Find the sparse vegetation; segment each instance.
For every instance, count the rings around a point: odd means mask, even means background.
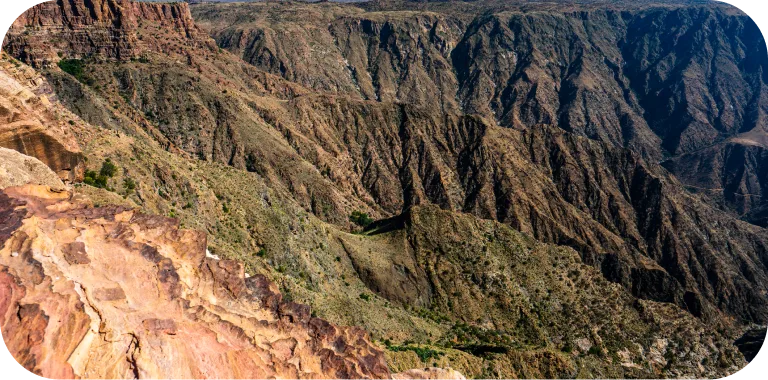
[[[85,64],[83,60],[77,59],[65,59],[58,62],[58,67],[63,71],[71,75],[80,82],[90,86],[94,85],[94,80],[91,78],[85,75]]]
[[[366,213],[361,212],[356,210],[357,211],[353,211],[349,217],[349,221],[363,228],[367,227],[375,221]]]
[[[406,342],[402,345],[393,345],[387,338],[384,342],[387,349],[394,352],[412,351],[417,355],[422,362],[427,363],[431,359],[438,359],[444,355],[444,353],[427,347],[422,347],[413,345],[412,346],[410,342]]]
[[[98,172],[90,170],[86,170],[84,177],[83,183],[92,186],[99,188],[103,188],[112,191],[112,189],[108,187],[108,180],[113,177],[117,171],[117,167],[109,158],[102,164],[101,168]],[[135,189],[135,182],[134,187]]]
[[[125,177],[123,181],[123,187],[126,194],[132,194],[136,187],[136,183],[133,179],[129,177]]]

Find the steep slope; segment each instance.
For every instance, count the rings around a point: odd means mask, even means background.
[[[304,156],[345,184],[356,175],[374,202],[390,214],[424,201],[506,222],[543,240],[576,246],[589,261],[603,266],[610,278],[623,282],[641,296],[677,302],[698,315],[708,314],[700,296],[710,293],[723,308],[725,298],[751,298],[752,292],[728,279],[728,297],[702,274],[720,260],[714,253],[720,250],[699,237],[678,239],[682,231],[699,231],[700,237],[710,234],[698,215],[685,216],[691,223],[660,220],[666,207],[688,215],[692,207],[707,207],[686,194],[672,179],[666,180],[662,170],[611,148],[626,146],[650,160],[659,160],[665,152],[677,153],[713,143],[742,130],[760,129],[765,44],[749,18],[721,6],[679,7],[642,6],[623,13],[610,7],[546,12],[506,10],[474,17],[456,13],[400,10],[370,12],[341,6],[251,4],[241,7],[210,5],[193,8],[195,16],[223,47],[240,54],[250,63],[321,91],[333,91],[382,102],[379,107],[359,102],[296,99],[287,112],[293,115],[295,129],[289,129],[283,115],[270,116]],[[650,275],[637,257],[609,256],[607,265],[599,254],[634,251],[655,261],[665,270]],[[587,145],[567,135],[561,143],[548,143],[552,135],[542,122],[604,143]],[[751,266],[764,273],[762,248],[753,251],[751,237],[739,249],[725,249],[736,257],[752,250]],[[318,145],[335,157],[353,157],[350,170],[316,153]],[[486,116],[462,130],[463,116],[454,114],[457,109]],[[648,199],[657,180],[663,181],[662,203]],[[695,102],[728,103],[722,112],[697,106]],[[522,130],[532,143],[512,132],[495,132],[494,125]],[[698,264],[682,263],[675,257],[698,257]],[[524,161],[543,167],[541,173],[532,173]],[[671,104],[668,110],[655,105],[644,106],[653,100]],[[390,100],[414,105],[403,108],[388,106]],[[662,130],[669,125],[680,125],[686,132]],[[300,66],[301,62],[326,67],[326,71]],[[708,210],[706,219],[729,217]],[[727,266],[740,267],[744,259],[736,258]],[[752,234],[763,235],[763,231],[743,225]],[[306,9],[313,17],[292,16]],[[685,103],[671,98],[685,93]],[[649,289],[654,282],[662,282],[661,289]],[[394,147],[400,148],[398,154],[387,153]],[[649,207],[657,217],[646,216]],[[659,30],[642,26],[660,25]],[[317,56],[305,61],[300,56]]]
[[[315,89],[381,101],[395,101],[438,109],[479,113],[505,127],[522,128],[538,124],[552,124],[576,134],[633,150],[653,161],[699,149],[746,131],[765,129],[767,56],[764,39],[751,19],[732,8],[714,3],[693,6],[647,2],[625,3],[545,4],[489,1],[449,6],[440,3],[376,2],[356,7],[333,5],[259,4],[237,5],[203,5],[192,8],[197,22],[212,33],[218,44],[258,67]]]
[[[244,260],[246,274],[263,274],[275,280],[287,298],[310,304],[318,315],[334,323],[363,326],[388,348],[389,364],[397,371],[428,365],[452,366],[471,376],[700,376],[730,373],[743,363],[729,342],[741,334],[742,323],[765,321],[766,232],[706,205],[659,166],[614,142],[547,124],[529,124],[508,128],[492,115],[468,115],[442,97],[438,104],[422,103],[411,90],[398,102],[393,90],[384,101],[346,90],[341,82],[320,91],[265,72],[220,49],[201,33],[180,33],[174,17],[186,18],[183,4],[178,10],[123,31],[138,40],[133,56],[105,56],[81,39],[78,49],[54,46],[45,56],[54,60],[25,58],[42,36],[55,32],[67,39],[79,26],[35,30],[34,25],[18,23],[3,45],[8,52],[40,67],[63,104],[79,115],[72,127],[93,171],[108,157],[119,168],[105,188],[77,187],[98,205],[121,204],[179,218],[182,224],[210,232],[209,250],[219,256]],[[349,234],[349,214],[359,209],[379,218],[402,216],[412,226],[373,236]],[[584,322],[604,319],[601,309],[639,321],[635,327],[611,320],[594,336],[588,323],[570,326],[556,313],[541,313],[545,309],[560,310],[565,299]],[[545,274],[536,262],[565,258],[584,273],[584,291],[571,288],[564,267]],[[436,21],[444,16],[414,12],[390,17],[405,25],[388,27],[394,41],[406,40],[417,20]],[[294,8],[356,10],[334,5],[274,5],[272,20],[290,18]],[[76,59],[85,68],[83,77],[62,72],[55,64],[60,52],[63,59]],[[428,70],[410,70],[399,64],[386,69],[382,57],[380,74],[414,72],[410,86],[418,86]],[[471,271],[460,270],[467,258],[452,252],[458,240],[470,242]],[[550,284],[556,288],[556,299],[531,298],[529,290]],[[468,231],[459,240],[435,232],[454,222]],[[513,232],[511,227],[543,241],[577,249],[533,244]],[[504,247],[488,246],[486,234],[507,236]],[[77,6],[81,14],[89,14],[89,4],[45,4],[48,8]],[[523,281],[526,291],[506,292],[500,286]],[[411,260],[410,254],[444,263],[444,267]],[[101,23],[86,29],[88,34],[111,28]],[[491,321],[476,320],[478,311],[495,315]],[[536,253],[524,264],[518,261],[529,248]],[[465,310],[451,310],[448,303],[472,305]],[[504,313],[508,305],[520,305],[520,313]],[[677,362],[664,359],[664,346],[668,355],[685,358]],[[55,18],[67,11],[47,10]],[[603,276],[624,286],[607,285]],[[476,217],[501,221],[505,227]],[[688,335],[701,345],[685,343]],[[122,10],[138,9],[123,2]]]
[[[27,155],[35,157],[54,170],[63,181],[74,182],[83,180],[84,168],[83,157],[70,129],[75,120],[72,113],[56,101],[52,89],[40,74],[28,67],[22,67],[19,62],[11,59],[3,52],[0,74],[0,147],[13,149]]]
[[[218,44],[258,67],[318,90],[353,94],[363,98],[444,107],[495,118],[500,125],[510,127],[558,123],[561,128],[619,146],[627,146],[657,160],[663,151],[674,154],[688,151],[764,124],[765,105],[765,44],[756,26],[744,15],[724,5],[708,4],[703,6],[606,4],[564,5],[551,9],[537,9],[537,4],[479,7],[469,14],[438,5],[417,5],[405,3],[379,6],[375,11],[365,12],[364,7],[266,4],[196,6],[193,10],[196,21],[212,33]]]
[[[517,377],[608,376],[676,376],[682,374],[717,376],[737,370],[743,363],[728,337],[734,334],[726,324],[715,332],[674,306],[635,299],[618,285],[608,285],[598,272],[583,264],[574,250],[539,244],[501,224],[442,211],[434,207],[415,207],[400,219],[378,223],[370,235],[351,235],[316,220],[290,201],[290,195],[268,189],[260,178],[250,173],[195,161],[161,150],[156,142],[90,126],[78,119],[74,130],[92,163],[111,156],[121,173],[108,183],[128,199],[102,189],[79,186],[76,197],[35,188],[7,190],[16,198],[26,200],[34,221],[17,227],[13,218],[4,218],[3,231],[32,227],[35,233],[17,231],[12,239],[38,239],[42,247],[30,254],[45,270],[21,270],[29,266],[14,244],[5,244],[7,263],[19,283],[35,282],[54,269],[60,279],[77,277],[86,299],[100,312],[105,337],[131,330],[140,344],[127,337],[107,347],[85,350],[75,357],[102,356],[100,350],[139,347],[135,357],[108,355],[123,364],[113,367],[90,364],[92,377],[135,373],[192,376],[168,371],[179,366],[156,362],[143,342],[172,351],[191,363],[180,367],[202,368],[197,358],[219,354],[209,346],[188,348],[175,345],[180,334],[219,328],[208,319],[198,320],[158,311],[155,302],[164,302],[142,292],[149,287],[166,284],[155,277],[156,264],[131,248],[149,243],[172,262],[166,273],[178,273],[182,298],[201,297],[219,306],[205,309],[254,334],[271,334],[270,327],[254,327],[232,314],[242,312],[281,316],[296,308],[305,316],[309,311],[289,302],[277,307],[280,298],[261,273],[276,279],[286,297],[311,303],[313,312],[343,323],[363,325],[383,341],[390,367],[406,376],[455,376],[455,372],[433,369],[422,372],[409,370],[426,365],[451,366],[473,376]],[[33,310],[16,319],[10,318],[2,330],[7,343],[27,367],[62,377],[84,371],[76,361],[63,364],[71,349],[52,345],[53,340],[28,341],[22,331],[49,331],[75,341],[88,334],[90,313],[73,312],[76,321],[61,328],[41,322],[40,313]],[[183,223],[212,231],[209,250],[244,260],[245,266],[196,254],[206,243],[201,233],[177,232],[174,219],[141,215],[127,207],[106,206],[113,203],[140,203],[145,209],[178,215]],[[206,370],[235,377],[251,377],[260,371],[293,371],[282,365],[283,348],[270,364],[221,363]],[[49,231],[45,225],[58,226],[70,217],[81,230],[83,250],[55,249],[47,256],[34,256],[53,242],[65,248],[74,235]],[[242,343],[239,359],[260,350]],[[613,315],[596,333],[591,321]],[[253,239],[257,239],[263,253],[247,253]],[[133,193],[126,189],[124,178],[132,178],[138,185]],[[38,299],[59,299],[41,287]],[[121,256],[131,264],[116,263],[113,253],[127,251]],[[141,314],[141,318],[114,318],[115,313]],[[132,233],[101,235],[119,227]],[[76,270],[88,259],[89,275]],[[50,322],[55,313],[43,305],[42,309]],[[133,283],[136,272],[151,280]],[[84,195],[102,205],[91,209]],[[334,376],[362,376],[358,373],[336,372]],[[130,267],[133,274],[127,279],[121,269]],[[324,339],[314,335],[307,346]],[[666,357],[674,355],[684,358],[673,362]],[[112,280],[99,277],[102,268]],[[113,299],[125,297],[128,307]],[[701,361],[719,364],[700,367]],[[543,311],[566,309],[573,313]],[[115,278],[123,291],[115,290]],[[475,320],[480,313],[489,318]]]
[[[161,40],[157,31],[176,28],[178,21],[150,21],[134,30],[143,42],[137,62],[84,60],[90,74],[83,83],[99,83],[94,92],[107,100],[96,114],[76,82],[51,70],[49,76],[66,103],[93,124],[113,124],[108,115],[117,111],[140,123],[139,133],[148,133],[173,151],[177,149],[205,159],[256,172],[297,200],[305,209],[333,223],[347,224],[347,216],[355,209],[370,210],[376,216],[393,216],[413,205],[433,202],[441,207],[503,221],[543,241],[573,246],[588,263],[600,267],[609,279],[622,283],[637,296],[678,304],[698,316],[717,319],[721,311],[747,321],[765,321],[766,231],[736,221],[692,197],[660,168],[610,143],[580,138],[577,133],[541,125],[522,128],[501,128],[491,119],[420,105],[408,106],[395,103],[358,100],[340,96],[307,94],[308,90],[249,70],[247,66],[227,53],[215,50],[200,34],[166,33]],[[18,25],[6,45],[11,53],[23,52],[23,25]],[[571,25],[551,20],[548,25]],[[468,62],[482,61],[484,54]],[[177,16],[187,21],[182,10]]]
[[[690,190],[699,194],[726,209],[730,209],[735,215],[739,215],[748,222],[764,227],[768,226],[764,190],[768,183],[768,176],[765,171],[766,163],[765,136],[761,134],[747,132],[721,143],[693,152],[684,154],[664,162],[662,164],[677,176]]]
[[[49,167],[33,157],[27,156],[17,151],[4,148],[0,148],[0,188],[3,188],[28,184],[46,185],[55,189],[64,189],[65,185],[57,175],[51,171]]]
[[[285,377],[290,378],[382,378],[390,375],[381,352],[370,343],[361,329],[339,328],[317,318],[311,318],[309,307],[283,300],[275,285],[261,275],[245,279],[242,265],[236,262],[207,258],[205,234],[179,229],[174,219],[143,215],[121,207],[93,208],[66,192],[51,192],[44,187],[7,188],[0,196],[0,215],[4,215],[0,275],[2,330],[7,345],[18,361],[31,371],[45,377],[68,378],[75,376],[88,378],[157,377],[188,378],[210,377],[245,378]]]
[[[538,243],[502,224],[442,210],[434,206],[413,207],[402,216],[375,224],[361,243],[353,237],[344,239],[344,246],[362,278],[370,287],[389,298],[411,305],[429,305],[429,318],[459,321],[437,342],[488,358],[496,358],[484,375],[494,377],[556,378],[577,377],[677,377],[697,366],[714,346],[709,339],[718,339],[692,316],[669,304],[638,300],[617,284],[611,284],[595,269],[583,264],[578,254],[572,249]],[[675,364],[662,352],[666,349],[677,358]],[[617,366],[605,367],[604,358],[610,358]],[[366,249],[379,253],[373,256],[364,254]],[[711,371],[718,366],[705,366]]]

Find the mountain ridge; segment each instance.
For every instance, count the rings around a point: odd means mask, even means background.
[[[4,42],[3,51],[37,67],[63,106],[77,114],[72,129],[93,172],[108,158],[118,169],[105,188],[79,184],[75,189],[100,205],[117,204],[179,219],[185,225],[208,231],[211,254],[242,261],[245,273],[264,275],[274,281],[286,298],[309,304],[318,315],[336,324],[364,326],[385,355],[392,373],[424,366],[450,366],[473,377],[537,377],[716,376],[734,371],[742,362],[731,343],[754,323],[764,323],[766,232],[706,203],[708,198],[686,191],[687,180],[658,165],[660,138],[644,150],[580,130],[579,108],[544,122],[547,104],[528,107],[528,120],[511,126],[487,112],[463,112],[448,91],[419,91],[422,78],[456,87],[461,81],[446,73],[457,45],[478,55],[469,62],[482,62],[490,42],[503,46],[506,31],[489,38],[483,28],[507,29],[520,19],[533,30],[565,17],[538,10],[531,15],[494,14],[452,25],[437,11],[381,12],[356,25],[361,12],[357,6],[289,4],[259,4],[273,23],[300,37],[270,39],[274,47],[317,41],[336,45],[332,38],[313,40],[307,30],[332,30],[346,42],[368,33],[367,49],[349,45],[348,63],[378,57],[380,83],[396,83],[387,91],[359,84],[372,98],[361,96],[354,84],[323,87],[332,82],[308,81],[279,68],[280,54],[298,54],[305,50],[252,51],[252,60],[219,47],[205,34],[212,21],[198,20],[205,11],[248,15],[249,7],[194,5],[189,19],[187,5],[140,5],[118,0],[102,0],[101,5],[118,4],[125,14],[117,19],[133,20],[138,11],[158,16],[116,25],[108,19],[64,23],[70,6],[90,15],[86,3],[46,4],[30,14],[53,16],[56,29],[34,28],[43,18],[29,17],[17,23]],[[387,231],[360,228],[349,217],[356,210],[377,219],[401,218]],[[298,60],[329,70],[308,70],[321,79],[347,67],[343,59]],[[71,38],[73,31],[93,36],[124,35],[114,47]],[[569,81],[579,93],[586,94],[593,75],[605,83],[627,83],[587,73]],[[583,323],[571,325],[555,310],[572,310],[571,318],[605,321],[596,333]],[[59,60],[75,60],[88,69],[80,77],[58,68]],[[351,14],[341,23],[317,29],[335,12]],[[39,44],[52,34],[82,46]],[[444,31],[473,25],[475,40]],[[539,58],[528,66],[527,73],[542,75]],[[4,56],[5,71],[24,65]],[[431,43],[422,54],[417,44],[424,36]],[[606,311],[638,323],[629,327]],[[615,13],[617,20],[634,17],[627,11]],[[306,43],[309,52],[330,50]],[[726,21],[732,16],[727,10],[715,10]],[[534,264],[537,260],[552,266],[550,271]],[[475,313],[489,313],[486,320],[473,318]],[[401,64],[387,66],[399,54]],[[557,263],[566,257],[572,268]],[[547,100],[543,92],[531,99]],[[696,337],[694,345],[681,337]]]

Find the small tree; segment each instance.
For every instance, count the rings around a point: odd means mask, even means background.
[[[101,168],[100,171],[100,175],[110,178],[112,177],[116,174],[117,170],[117,166],[111,162],[111,161],[108,157],[104,163],[103,163]]]

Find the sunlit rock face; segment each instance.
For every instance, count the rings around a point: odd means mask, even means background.
[[[15,150],[25,155],[35,157],[53,170],[63,181],[72,182],[82,180],[84,169],[84,158],[72,132],[76,117],[57,102],[51,88],[40,74],[26,65],[14,64],[4,54],[3,58],[0,62],[0,147]]]
[[[357,328],[342,328],[310,316],[309,307],[284,300],[275,285],[262,275],[245,278],[242,265],[236,262],[206,258],[206,235],[200,232],[179,229],[175,219],[145,215],[120,207],[93,208],[68,192],[55,192],[44,186],[7,188],[0,196],[0,245],[0,324],[5,342],[14,357],[27,369],[42,376],[56,378],[146,378],[382,378],[390,376],[382,352],[370,343],[365,332]]]
[[[19,17],[12,25],[3,43],[3,50],[20,57],[35,67],[49,66],[64,58],[100,57],[126,60],[134,57],[141,52],[145,44],[136,36],[135,31],[142,22],[160,22],[170,30],[186,36],[194,35],[197,31],[186,3],[160,3],[154,4],[124,0],[72,0],[68,1],[48,1],[32,8]],[[67,55],[59,55],[60,51],[66,51]]]

